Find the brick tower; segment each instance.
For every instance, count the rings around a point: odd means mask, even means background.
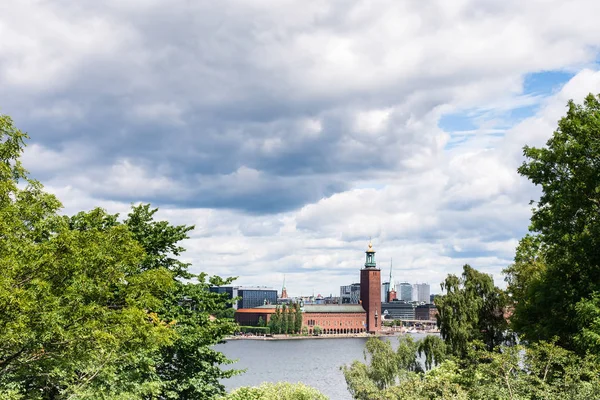
[[[365,268],[361,269],[360,282],[360,295],[361,303],[367,314],[366,328],[368,333],[378,333],[381,329],[381,282],[380,269],[376,268],[375,255],[375,251],[370,242],[366,254]]]

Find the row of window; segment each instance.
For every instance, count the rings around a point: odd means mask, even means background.
[[[365,324],[365,320],[360,322],[356,320],[342,321],[335,321],[327,320],[321,321],[319,324],[319,321],[313,319],[309,319],[308,321],[307,319],[307,325],[310,326],[320,325],[321,326],[362,326]]]

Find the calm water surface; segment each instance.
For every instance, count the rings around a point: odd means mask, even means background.
[[[263,382],[276,382],[280,381],[301,382],[316,388],[333,400],[351,400],[340,366],[349,364],[355,360],[363,361],[363,350],[367,338],[335,338],[330,339],[265,341],[257,340],[233,340],[215,347],[231,359],[240,360],[232,366],[236,369],[248,369],[245,373],[223,381],[228,391],[243,386],[256,386]],[[397,337],[387,337],[383,340],[390,340],[393,344],[397,344]],[[412,334],[413,338],[419,340],[426,334]]]

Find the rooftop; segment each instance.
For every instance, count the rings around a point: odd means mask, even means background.
[[[346,304],[338,305],[332,304],[334,305],[304,305],[304,312],[309,313],[364,313],[365,311],[361,304]]]
[[[344,304],[340,305],[332,304],[334,305],[329,304],[327,305],[304,305],[303,310],[307,313],[364,313],[366,312],[363,307],[359,304]],[[237,312],[240,313],[274,313],[277,305],[262,305],[257,307],[252,308],[238,309]]]

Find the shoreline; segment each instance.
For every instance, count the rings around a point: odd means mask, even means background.
[[[357,334],[322,334],[317,336],[309,335],[285,335],[263,336],[229,336],[224,338],[224,341],[235,340],[255,340],[268,341],[291,340],[302,340],[325,339],[345,339],[358,338],[381,337],[401,336],[403,335],[415,333],[426,334],[439,334],[439,331],[432,330],[434,331],[423,331],[411,332],[403,331],[405,332],[397,331],[388,333],[370,334],[365,333]]]

